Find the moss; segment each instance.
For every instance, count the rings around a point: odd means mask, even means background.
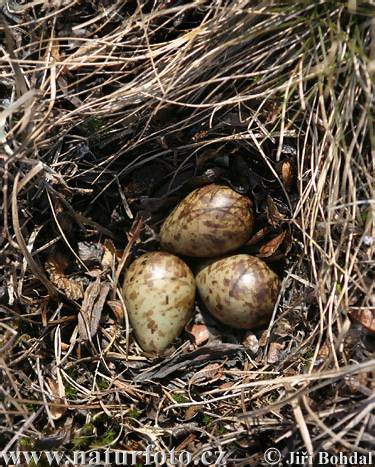
[[[272,390],[268,397],[269,404],[270,402],[271,404],[276,402],[279,398],[279,394],[275,389],[273,392]]]
[[[304,358],[309,360],[313,357],[314,353],[314,351],[311,347],[307,347],[304,354]]]
[[[34,412],[40,407],[36,404],[31,403],[27,403],[25,404],[27,409],[31,412]]]
[[[98,131],[103,125],[103,121],[101,119],[97,118],[93,117],[95,118],[92,118],[88,121],[87,126],[90,133],[94,133]]]
[[[74,448],[76,449],[80,449],[87,448],[89,445],[94,434],[94,430],[95,428],[93,424],[91,423],[86,423],[81,429],[77,431],[77,432],[72,438],[72,443]]]
[[[202,417],[202,423],[206,426],[212,423],[213,421],[212,417],[206,414],[205,413]]]
[[[65,394],[68,399],[75,399],[77,395],[77,390],[73,387],[69,385],[68,385],[66,386],[65,387]]]
[[[109,384],[108,380],[104,378],[99,376],[96,380],[96,384],[99,390],[104,390],[108,389],[109,385]]]
[[[361,214],[361,219],[363,223],[363,225],[365,225],[367,221],[370,217],[371,213],[371,209],[369,207],[368,209],[361,211],[360,216]]]
[[[136,419],[138,419],[140,415],[140,411],[135,408],[133,408],[129,410],[128,415],[130,417]]]
[[[73,379],[77,379],[79,375],[79,372],[77,366],[73,365],[65,369],[66,374],[72,378]]]
[[[224,425],[220,424],[217,428],[217,432],[219,435],[223,435],[227,433],[228,431],[225,427]]]
[[[28,450],[32,448],[33,444],[30,439],[25,437],[21,437],[19,440],[19,447],[22,449]]]
[[[188,398],[182,394],[178,393],[173,393],[172,396],[173,400],[178,403],[183,403],[188,402]]]
[[[92,448],[105,446],[111,443],[116,437],[116,432],[114,428],[110,428],[100,437],[95,440],[90,446]]]
[[[89,445],[90,440],[86,437],[78,436],[76,436],[72,438],[71,442],[75,450],[81,450],[88,447]]]

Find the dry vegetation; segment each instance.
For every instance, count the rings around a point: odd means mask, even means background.
[[[357,2],[263,2],[240,0],[134,2],[120,1],[7,2],[2,8],[1,91],[0,137],[2,142],[0,172],[2,182],[0,254],[0,446],[8,450],[44,447],[70,451],[95,447],[144,450],[151,441],[159,448],[187,449],[199,457],[201,451],[214,448],[227,451],[232,465],[258,465],[267,447],[277,446],[285,457],[291,451],[369,452],[373,446],[374,370],[373,350],[375,202],[374,191],[375,136],[373,132],[375,53],[374,5]],[[157,247],[158,227],[172,205],[193,187],[211,180],[223,181],[256,198],[260,234],[247,247],[252,253],[263,255],[284,278],[280,302],[269,328],[244,337],[204,318],[198,304],[195,321],[167,356],[154,359],[145,356],[132,338],[120,292],[123,270],[134,256]]]

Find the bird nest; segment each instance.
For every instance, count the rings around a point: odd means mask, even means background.
[[[359,2],[297,2],[217,1],[101,2],[8,2],[2,9],[1,107],[0,134],[2,145],[0,172],[2,178],[0,260],[0,445],[4,452],[49,449],[65,452],[112,449],[145,452],[152,443],[154,451],[189,452],[195,461],[206,451],[225,453],[227,465],[257,465],[265,461],[290,460],[293,453],[366,454],[370,451],[375,363],[370,357],[374,347],[374,148],[373,119],[375,56],[373,6]],[[163,219],[189,191],[209,183],[222,183],[252,198],[257,221],[245,251],[261,258],[282,277],[282,289],[269,326],[252,332],[235,331],[209,318],[197,302],[196,315],[164,356],[146,356],[133,337],[121,291],[124,270],[137,255],[160,248],[158,234]]]

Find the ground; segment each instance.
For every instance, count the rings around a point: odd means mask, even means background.
[[[0,134],[1,141],[0,312],[0,445],[4,452],[54,450],[65,454],[110,449],[144,452],[136,458],[139,465],[147,463],[146,450],[187,452],[203,466],[201,454],[207,452],[225,452],[227,465],[258,465],[291,461],[303,466],[303,453],[320,463],[319,454],[368,456],[373,447],[374,370],[374,183],[375,137],[373,132],[375,53],[374,3],[370,2],[305,2],[213,1],[116,2],[94,1],[86,2],[66,1],[9,3],[1,7]],[[281,277],[283,286],[270,324],[250,332],[225,327],[211,317],[197,298],[194,318],[164,354],[157,357],[144,353],[133,336],[122,294],[123,275],[132,261],[146,251],[160,250],[159,233],[161,224],[178,202],[195,188],[212,183],[223,184],[252,200],[256,220],[252,237],[239,251],[260,257]],[[350,463],[337,457],[331,463]]]

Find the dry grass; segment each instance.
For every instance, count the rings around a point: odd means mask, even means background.
[[[375,226],[373,106],[374,102],[375,24],[368,4],[350,12],[351,2],[323,2],[319,4],[217,0],[192,2],[164,1],[155,6],[124,2],[31,2],[21,6],[3,7],[2,21],[5,43],[0,60],[2,111],[0,120],[2,196],[2,231],[0,239],[0,389],[0,438],[2,447],[33,446],[36,439],[52,436],[61,449],[86,448],[96,445],[142,450],[151,440],[159,447],[189,448],[195,455],[214,446],[227,452],[236,466],[259,463],[267,446],[277,446],[285,457],[290,450],[368,452],[375,441],[371,433],[375,363],[372,357],[373,337],[349,315],[374,311],[374,250]],[[265,167],[287,215],[293,237],[291,249],[283,261],[284,279],[280,305],[256,355],[244,347],[218,354],[213,347],[202,364],[184,361],[178,370],[163,377],[142,377],[149,369],[169,369],[170,357],[156,361],[145,358],[131,336],[128,323],[120,323],[113,318],[124,313],[119,284],[123,270],[133,254],[155,246],[155,230],[187,178],[197,175],[207,155],[225,153],[234,157],[239,150],[248,163]],[[97,333],[84,343],[76,315],[87,309],[97,275],[105,298],[104,284],[111,284],[106,307],[96,307],[102,320]],[[78,251],[77,242],[86,240],[106,245],[108,264],[99,271],[86,265]],[[285,190],[278,167],[285,158],[286,144],[296,151],[290,157],[296,176],[295,189]],[[128,195],[129,174],[134,185],[162,182],[159,196],[140,189],[133,205]],[[186,334],[173,355],[182,360],[193,347]]]

